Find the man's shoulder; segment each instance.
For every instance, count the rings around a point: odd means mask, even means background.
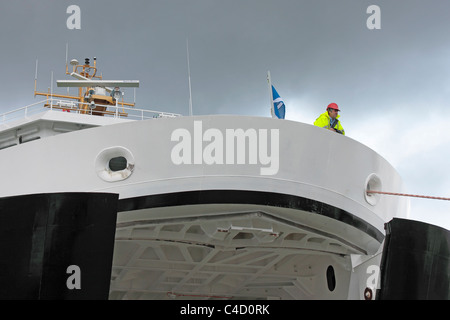
[[[322,126],[329,122],[329,117],[326,111],[325,113],[324,113],[320,114],[317,118],[314,123],[316,125]]]

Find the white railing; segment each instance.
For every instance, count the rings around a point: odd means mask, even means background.
[[[152,118],[171,117],[177,117],[182,115],[180,114],[171,113],[151,110],[132,108],[120,105],[120,103],[116,106],[96,104],[94,110],[89,103],[85,103],[68,100],[54,99],[46,99],[6,113],[0,114],[0,124],[3,124],[17,120],[24,119],[33,115],[49,110],[80,114],[96,117],[101,116],[105,117],[122,118],[133,120],[143,120]]]
[[[43,107],[42,104],[48,100],[43,100],[38,102],[37,102],[18,109],[13,110],[2,114],[0,116],[0,123],[5,123],[25,118],[29,116],[43,111]]]

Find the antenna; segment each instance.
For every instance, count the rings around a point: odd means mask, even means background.
[[[38,59],[36,59],[35,75],[34,88],[34,94],[35,92],[34,96],[36,96],[37,79],[38,65]]]
[[[66,43],[66,72],[68,72],[68,43]]]
[[[66,74],[68,74],[68,41],[66,44]],[[70,90],[68,86],[67,88],[67,94],[69,94],[69,90]]]
[[[35,75],[35,80],[37,80],[38,65],[38,59],[36,59]]]
[[[51,90],[50,94],[51,100],[52,102],[53,96],[53,71],[51,71]]]
[[[192,116],[192,98],[191,83],[190,72],[189,55],[189,51],[188,38],[186,39],[187,53],[187,58],[188,70],[188,74],[189,92],[189,115]]]

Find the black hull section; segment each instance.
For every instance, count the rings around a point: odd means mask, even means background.
[[[117,212],[118,195],[102,193],[57,193],[53,194],[39,194],[0,198],[0,299],[27,299],[31,300],[48,299],[108,299],[113,255]]]
[[[306,198],[291,195],[272,192],[253,191],[243,190],[200,190],[196,191],[191,191],[170,193],[153,195],[123,199],[119,201],[119,212],[161,207],[186,205],[211,204],[222,204],[226,203],[235,204],[254,204],[268,206],[297,209],[324,216],[340,221],[358,229],[366,233],[373,238],[382,243],[384,236],[379,230],[362,219],[343,210],[325,203]]]
[[[377,299],[386,300],[404,299],[409,300],[450,300],[450,231],[440,227],[421,222],[402,219],[394,219],[386,224],[386,235],[380,267],[380,289],[377,294]]]

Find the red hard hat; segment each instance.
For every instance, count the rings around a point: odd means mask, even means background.
[[[338,111],[340,111],[337,104],[335,103],[331,103],[327,106],[327,110],[329,108],[334,109]]]

